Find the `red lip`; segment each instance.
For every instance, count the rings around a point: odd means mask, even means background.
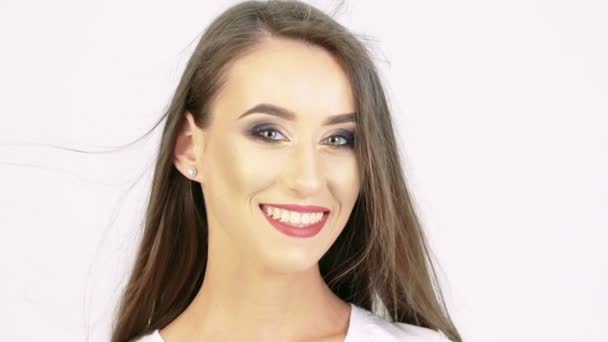
[[[328,208],[319,206],[311,205],[284,204],[283,204],[264,203],[260,205],[267,205],[288,210],[304,213],[319,212],[328,212],[331,210]]]
[[[272,226],[273,226],[279,231],[286,235],[293,237],[300,238],[308,238],[312,237],[316,235],[321,231],[327,221],[329,214],[324,212],[322,219],[318,222],[314,224],[304,227],[295,227],[277,220],[272,219],[266,214],[262,208],[262,204],[258,207],[260,207],[262,214]]]

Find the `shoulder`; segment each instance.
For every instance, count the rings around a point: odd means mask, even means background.
[[[451,342],[443,333],[427,328],[401,322],[391,322],[363,308],[355,306],[355,310],[357,310],[357,318],[354,324],[351,338],[347,340],[348,342],[371,341],[376,341],[397,342],[401,341],[414,342]]]
[[[158,330],[153,331],[153,332],[133,340],[130,342],[164,342]]]

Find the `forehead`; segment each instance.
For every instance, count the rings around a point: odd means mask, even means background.
[[[290,39],[273,38],[264,42],[246,55],[235,60],[227,70],[226,82],[217,100],[217,108],[229,116],[238,116],[241,111],[260,103],[269,103],[284,107],[300,115],[322,118],[336,113],[351,112],[355,110],[351,87],[348,78],[334,56],[323,48]]]

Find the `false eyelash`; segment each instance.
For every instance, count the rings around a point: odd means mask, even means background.
[[[281,132],[272,125],[260,125],[253,128],[248,132],[250,136],[257,140],[261,140],[265,142],[274,143],[279,143],[283,141],[281,140],[270,139],[261,135],[260,132],[270,131]],[[336,134],[329,137],[342,137],[346,140],[346,144],[336,145],[331,144],[329,145],[338,148],[353,148],[356,138],[354,133],[347,130],[339,130],[346,134]]]

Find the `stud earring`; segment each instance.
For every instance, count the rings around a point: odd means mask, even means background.
[[[189,168],[187,172],[189,177],[193,177],[195,176],[197,172],[196,168],[192,167],[193,168]]]

